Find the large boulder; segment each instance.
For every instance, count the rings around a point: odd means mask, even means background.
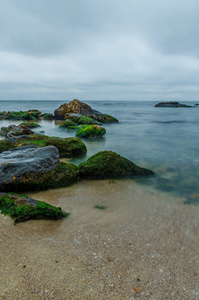
[[[63,120],[67,118],[69,118],[67,114],[72,113],[86,116],[94,119],[98,121],[103,123],[105,122],[109,122],[109,119],[112,118],[111,121],[112,123],[114,119],[116,123],[118,120],[107,115],[104,116],[102,113],[92,108],[92,107],[85,103],[78,100],[79,99],[74,99],[74,100],[69,103],[70,104],[65,103],[62,105],[57,109],[54,112],[55,119]],[[75,120],[72,121],[76,122]]]
[[[154,174],[151,170],[139,167],[135,164],[129,160],[112,151],[102,151],[90,157],[87,161],[82,163],[79,165],[80,177],[84,178],[93,179],[113,178],[117,178],[128,176],[141,176],[152,175]]]
[[[86,138],[91,139],[102,138],[105,133],[106,133],[106,129],[97,125],[84,125],[76,132],[76,136],[80,138]]]
[[[34,132],[28,128],[25,124],[19,124],[21,125],[16,126],[18,125],[10,125],[7,127],[2,127],[0,133],[3,136],[10,138],[10,137],[14,137],[23,135],[27,135],[34,134]]]
[[[30,198],[26,196],[22,196],[14,194],[9,194],[0,192],[0,209],[2,214],[9,215],[13,220],[14,218],[14,223],[16,223],[26,221],[32,219],[42,219],[40,218],[57,220],[70,215],[67,213],[63,212],[61,208],[53,206],[45,202],[36,200],[32,198]]]
[[[35,144],[30,146],[24,146],[6,151],[0,154],[0,191],[11,191],[13,192],[29,190],[40,190],[57,187],[66,186],[71,184],[76,181],[77,181],[79,173],[78,169],[75,165],[59,162],[59,152],[57,148],[53,146],[49,146],[41,148],[38,148]]]
[[[173,101],[175,102],[161,102],[155,105],[155,107],[193,107],[188,105],[182,104],[179,103],[179,102]]]
[[[0,141],[0,153],[19,146],[24,145],[28,145],[35,144],[41,147],[44,147],[49,145],[53,145],[58,148],[60,156],[61,157],[76,157],[85,155],[87,151],[87,149],[84,143],[78,138],[67,138],[51,137],[44,135],[36,134],[32,134],[34,135],[26,135],[17,137],[7,138],[3,140]]]

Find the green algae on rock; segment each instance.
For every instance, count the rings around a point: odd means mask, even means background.
[[[58,148],[60,155],[60,157],[64,158],[65,157],[77,157],[85,155],[87,151],[87,149],[85,145],[79,138],[72,137],[70,138],[51,138],[47,140],[46,145],[53,145]]]
[[[91,139],[102,138],[102,136],[106,133],[106,129],[97,125],[84,125],[76,132],[76,136],[82,138],[87,138]]]
[[[10,194],[4,193],[0,193],[0,209],[2,214],[9,215],[13,220],[14,218],[14,223],[16,223],[26,221],[32,219],[50,219],[57,220],[68,216],[69,214],[62,211],[61,207],[56,207],[49,204],[45,202],[36,200],[28,197],[29,196],[23,195]]]
[[[41,147],[44,147],[48,145],[53,145],[58,148],[60,155],[60,157],[64,158],[67,157],[76,157],[85,155],[87,151],[87,149],[84,143],[78,138],[68,138],[50,137],[45,135],[35,134],[31,134],[33,135],[25,136],[20,136],[16,138],[12,138],[6,139],[0,141],[0,153],[4,151],[24,145],[28,145],[35,144]]]
[[[98,120],[102,122],[103,123],[118,123],[118,119],[116,119],[116,118],[111,116],[107,114],[103,114],[103,115],[98,117]]]
[[[79,171],[77,166],[73,164],[61,162],[58,162],[57,167],[53,170],[47,172],[43,174],[37,175],[32,174],[32,175],[29,174],[28,176],[24,175],[20,178],[16,178],[13,182],[7,184],[3,182],[3,183],[0,184],[0,191],[14,192],[29,191],[35,191],[44,190],[52,188],[65,187],[70,185],[78,181],[79,177]]]
[[[102,122],[100,122],[90,117],[82,115],[80,115],[80,117],[77,122],[78,125],[91,125],[93,124],[102,125]]]
[[[67,119],[58,127],[65,128],[74,129],[78,129],[79,127],[76,123],[69,119]]]
[[[42,127],[40,125],[34,122],[28,121],[29,122],[24,122],[18,125],[24,125],[29,128],[33,128]]]
[[[79,165],[80,177],[84,178],[93,179],[116,178],[124,177],[153,175],[154,174],[151,170],[139,167],[129,160],[112,151],[101,151],[96,154],[90,157],[87,161],[80,164]]]

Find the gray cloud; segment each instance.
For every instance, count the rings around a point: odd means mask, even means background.
[[[102,99],[153,100],[172,99],[193,100],[197,99],[199,90],[198,85],[199,72],[198,43],[197,37],[199,26],[198,20],[199,8],[199,2],[195,0],[168,1],[160,0],[94,0],[77,0],[71,1],[55,0],[0,0],[1,9],[0,14],[0,87],[1,99],[71,99],[75,98],[84,99]]]

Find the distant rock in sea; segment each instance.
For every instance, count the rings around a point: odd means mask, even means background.
[[[192,107],[192,106],[184,104],[179,104],[181,103],[177,102],[173,101],[175,102],[161,102],[155,105],[155,107]]]

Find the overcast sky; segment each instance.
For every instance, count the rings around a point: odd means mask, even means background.
[[[30,99],[71,100],[75,98],[82,100],[106,99],[111,100],[171,100],[186,101],[190,100],[199,101],[199,0],[69,0],[0,0],[0,99]]]

